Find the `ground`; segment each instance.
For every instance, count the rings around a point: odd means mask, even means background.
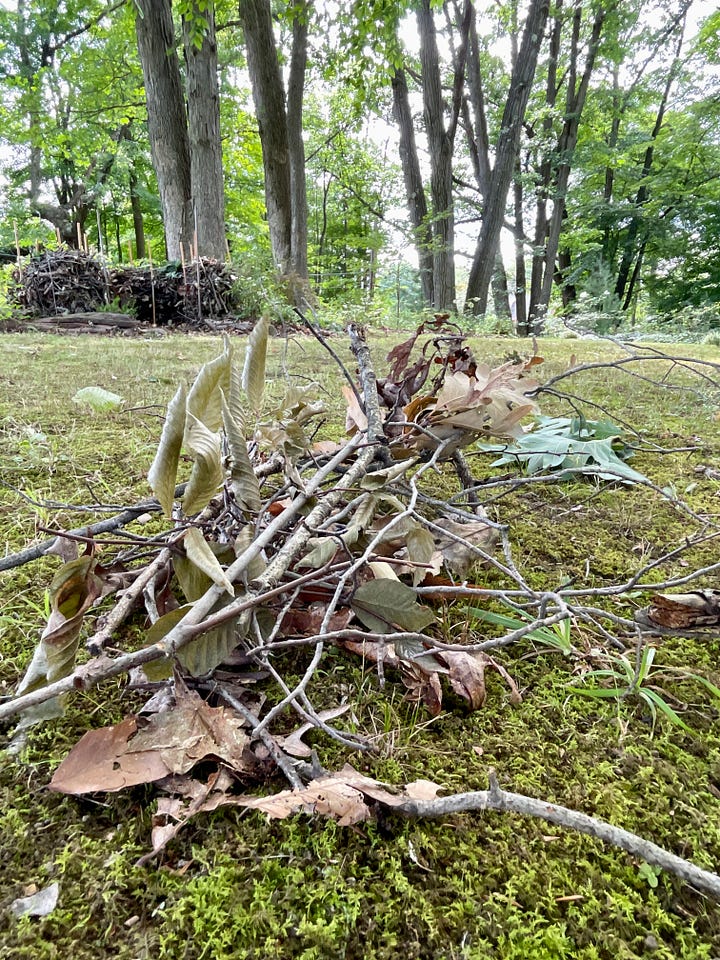
[[[392,818],[348,828],[308,816],[269,822],[260,814],[222,811],[194,820],[156,863],[138,868],[134,862],[148,850],[154,795],[150,787],[88,799],[61,797],[46,790],[52,771],[85,730],[116,721],[138,706],[117,680],[73,700],[65,718],[35,729],[21,757],[0,756],[0,958],[239,958],[487,958],[553,960],[720,958],[720,905],[667,874],[659,874],[616,849],[537,821],[502,814],[460,815],[433,822],[409,822]],[[660,718],[655,728],[639,700],[596,700],[574,694],[574,665],[560,654],[525,642],[500,655],[524,695],[514,706],[500,677],[490,676],[487,705],[473,715],[448,697],[443,713],[434,719],[404,701],[402,687],[391,681],[380,691],[376,673],[337,651],[327,655],[313,698],[319,707],[350,701],[360,727],[374,733],[375,756],[352,757],[316,738],[324,765],[335,770],[347,760],[379,779],[398,785],[423,776],[450,792],[485,788],[490,767],[504,788],[567,805],[640,834],[710,870],[720,865],[720,726],[717,705],[698,683],[664,675],[660,687],[693,732]],[[161,415],[179,380],[189,381],[201,363],[220,352],[217,338],[120,339],[12,334],[0,338],[0,555],[18,550],[49,527],[77,527],[88,515],[47,503],[127,505],[148,494],[145,478],[161,429]],[[577,483],[525,487],[488,505],[494,516],[509,524],[516,559],[534,586],[549,588],[571,577],[584,586],[618,583],[698,529],[696,521],[656,491]],[[719,463],[717,370],[712,384],[648,363],[644,375],[667,375],[669,390],[615,371],[593,370],[557,386],[602,406],[641,432],[645,447],[631,462],[663,490],[673,489],[694,511],[716,516],[720,483],[697,467]],[[48,558],[0,575],[0,694],[11,694],[32,653],[44,616],[44,590],[60,561]],[[314,341],[273,341],[268,374],[279,382],[286,371],[318,381],[332,414],[325,435],[337,436],[341,409],[336,372]],[[718,640],[672,637],[657,643],[658,668],[683,668],[718,683]],[[596,341],[542,341],[547,363],[540,379],[580,362],[623,356],[619,348]],[[59,906],[45,919],[14,919],[6,909],[15,898],[58,880]],[[72,401],[78,388],[96,384],[125,397],[122,410],[98,415]],[[711,541],[652,572],[653,580],[713,564],[717,555]],[[499,339],[473,342],[478,356],[495,363],[524,343]],[[448,634],[477,626],[462,608],[443,613]],[[673,352],[719,363],[717,347],[684,346]],[[612,608],[624,616],[649,599],[633,592]],[[493,476],[486,454],[471,460],[476,476]],[[543,412],[567,412],[567,401],[546,397]],[[375,351],[379,361],[391,342],[385,334]],[[576,625],[574,638],[581,646],[586,628]],[[717,586],[711,575],[692,585]]]

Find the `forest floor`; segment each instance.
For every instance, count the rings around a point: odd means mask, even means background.
[[[566,960],[709,960],[720,957],[720,903],[602,843],[537,821],[499,813],[460,814],[436,821],[381,820],[344,828],[329,820],[298,815],[279,822],[233,808],[195,818],[150,866],[134,865],[148,850],[155,797],[151,787],[77,799],[46,790],[53,770],[85,730],[116,722],[137,707],[134,696],[117,679],[71,700],[65,717],[34,728],[21,756],[0,755],[0,957],[31,960],[312,958]],[[670,670],[680,668],[719,683],[718,640],[676,636],[656,640],[657,687],[691,731],[660,715],[654,726],[640,697],[598,699],[576,695],[577,663],[527,639],[497,654],[523,693],[517,705],[499,675],[489,676],[487,703],[473,714],[451,698],[435,719],[405,700],[403,688],[390,677],[382,690],[373,666],[334,650],[324,660],[312,693],[317,708],[349,702],[359,728],[372,734],[376,753],[356,757],[313,734],[323,766],[338,770],[347,760],[376,779],[399,785],[423,777],[450,792],[485,789],[493,767],[502,787],[573,808],[626,828],[712,871],[720,866],[720,710],[701,685]],[[148,496],[146,475],[157,445],[166,405],[177,386],[222,349],[218,338],[174,335],[152,340],[9,334],[0,338],[0,556],[16,551],[52,529],[75,528],[93,516],[61,506],[101,503],[126,506]],[[617,584],[697,531],[697,522],[672,497],[716,521],[720,510],[720,472],[720,437],[719,377],[701,381],[660,361],[648,361],[639,379],[618,368],[590,370],[563,384],[590,419],[603,410],[641,432],[643,443],[631,463],[663,491],[583,480],[523,486],[486,504],[492,517],[508,524],[516,560],[533,588],[552,589],[569,579],[590,586]],[[0,575],[0,695],[11,695],[27,665],[47,614],[45,590],[60,560],[47,557]],[[317,381],[330,415],[322,436],[339,438],[344,413],[337,371],[317,343],[305,336],[272,342],[267,375],[279,384],[287,373]],[[620,358],[620,347],[596,340],[541,341],[541,381],[577,362]],[[46,918],[14,918],[8,909],[13,900],[58,881],[59,903]],[[712,540],[651,571],[655,581],[692,572],[718,560]],[[79,389],[94,384],[122,395],[126,404],[112,413],[94,413],[72,401]],[[508,339],[472,340],[477,357],[493,365],[526,344]],[[662,346],[665,351],[719,363],[716,346]],[[648,604],[648,595],[632,591],[614,601],[623,617]],[[457,606],[445,613],[449,631],[465,621],[479,635],[485,630]],[[565,400],[541,397],[543,414],[573,415]],[[469,458],[476,477],[493,476],[488,453]],[[371,339],[378,368],[397,336]],[[572,624],[575,645],[598,643],[583,625]],[[687,588],[717,587],[712,575]],[[439,489],[455,489],[449,477],[438,481]]]

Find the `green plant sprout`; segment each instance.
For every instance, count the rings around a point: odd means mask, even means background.
[[[552,648],[561,652],[568,657],[576,650],[571,641],[572,621],[569,617],[556,623],[546,626],[540,626],[527,633],[527,638],[539,644]],[[516,618],[477,608],[469,607],[466,613],[478,620],[499,626],[509,631],[514,631],[522,628],[534,620],[529,614],[518,611]]]
[[[659,711],[672,723],[690,733],[694,731],[665,699],[657,682],[663,674],[697,682],[708,690],[720,703],[720,689],[704,677],[679,668],[665,667],[653,670],[656,648],[645,646],[637,662],[633,663],[626,655],[620,654],[609,657],[610,667],[588,671],[581,678],[584,683],[596,681],[596,685],[578,687],[570,684],[571,691],[576,694],[597,699],[613,699],[619,702],[636,696],[649,708],[652,719],[652,733],[654,733]],[[651,673],[654,682],[649,684]]]

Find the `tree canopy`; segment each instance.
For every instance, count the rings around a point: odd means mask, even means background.
[[[718,190],[720,145],[718,14],[702,0],[643,0],[505,1],[494,5],[468,0],[271,5],[270,0],[145,2],[21,0],[0,12],[0,144],[3,160],[0,242],[10,252],[37,243],[93,244],[116,260],[152,255],[157,259],[199,255],[235,259],[281,276],[290,301],[370,301],[384,290],[399,260],[409,265],[426,306],[439,311],[515,316],[518,333],[541,332],[549,316],[592,310],[599,328],[609,330],[642,317],[705,309],[720,324],[715,305],[720,297]]]

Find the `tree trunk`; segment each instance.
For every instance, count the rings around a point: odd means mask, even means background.
[[[482,225],[470,272],[466,302],[477,316],[485,313],[501,230],[504,224],[506,203],[520,140],[522,124],[532,85],[549,9],[549,0],[531,0],[517,61],[512,72],[510,87],[503,114],[490,186],[486,200]]]
[[[157,176],[163,216],[168,259],[181,259],[181,243],[189,243],[192,236],[190,157],[187,125],[178,59],[175,51],[174,30],[170,0],[135,0],[137,9],[136,26],[138,49],[143,71],[148,117],[148,131],[154,168]]]
[[[510,318],[511,314],[509,300],[509,295],[506,271],[500,250],[496,253],[495,268],[491,283],[493,298],[493,304],[496,317],[501,318]]]
[[[527,313],[527,283],[525,257],[525,243],[523,213],[523,188],[519,158],[517,159],[514,183],[514,226],[515,276],[515,329],[518,336],[526,337],[530,335]]]
[[[267,215],[273,259],[280,274],[285,276],[292,268],[292,217],[290,164],[285,96],[273,31],[271,9],[268,0],[239,0],[239,13],[244,29],[248,67],[262,147]]]
[[[399,150],[405,185],[408,208],[410,216],[418,259],[423,300],[428,307],[432,307],[434,300],[432,242],[432,231],[428,221],[427,203],[423,183],[415,138],[412,114],[409,101],[409,94],[405,73],[402,69],[398,69],[393,76],[392,83],[394,114],[399,129],[400,139]]]
[[[420,44],[424,117],[430,157],[431,181],[433,252],[433,304],[436,310],[455,312],[454,222],[452,173],[452,158],[453,144],[444,123],[444,104],[440,71],[440,63],[434,16],[430,0],[421,0],[417,10],[417,20]]]
[[[146,255],[146,249],[143,213],[140,198],[137,191],[137,178],[133,170],[131,171],[129,184],[130,192],[130,198],[133,220],[133,224],[135,240],[136,256],[139,259],[145,259]]]
[[[634,262],[637,258],[640,262],[645,244],[645,236],[641,236],[641,225],[643,209],[649,198],[648,179],[653,165],[655,144],[663,124],[671,89],[679,66],[685,27],[685,19],[683,16],[676,45],[675,54],[657,112],[649,144],[645,152],[639,188],[634,203],[635,211],[627,231],[615,286],[615,292],[619,299],[623,301],[623,309],[627,310],[632,298],[632,288],[628,293],[627,288]],[[636,263],[635,268],[632,272],[632,287],[637,283],[640,263]]]
[[[530,318],[536,332],[540,331],[548,310],[556,268],[556,262],[562,225],[565,214],[565,202],[574,153],[577,142],[580,121],[607,11],[605,7],[599,7],[596,13],[582,77],[576,90],[576,72],[581,10],[577,8],[573,29],[571,68],[568,84],[565,119],[556,154],[560,161],[555,180],[555,196],[552,216],[549,222],[547,243],[545,253],[543,282],[538,302],[530,306]]]
[[[547,71],[545,99],[546,110],[542,126],[543,154],[536,186],[535,223],[533,239],[533,252],[531,268],[529,307],[529,322],[532,327],[536,309],[541,297],[544,263],[544,255],[548,232],[548,215],[547,211],[553,172],[552,153],[548,143],[553,127],[553,119],[558,91],[557,72],[563,25],[562,0],[557,1],[553,25],[550,37],[550,48]]]
[[[199,0],[193,0],[192,6],[183,19],[184,46],[187,69],[187,97],[191,184],[194,220],[193,226],[196,231],[197,255],[222,260],[226,258],[227,251],[224,212],[224,185],[221,144],[217,52],[213,3],[209,3],[202,12]]]
[[[305,168],[305,155],[302,131],[303,102],[307,61],[308,35],[308,6],[304,3],[296,14],[293,24],[293,38],[288,85],[287,112],[288,147],[290,170],[291,236],[291,270],[299,280],[308,280],[307,250],[308,236],[308,213]]]

